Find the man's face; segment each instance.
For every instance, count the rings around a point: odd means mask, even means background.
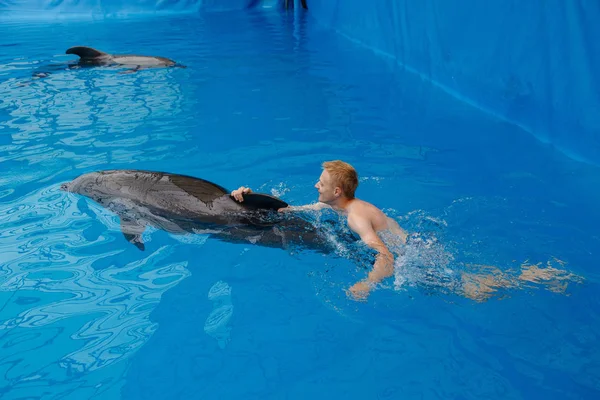
[[[320,176],[318,181],[315,186],[319,193],[318,201],[328,204],[336,200],[341,192],[340,188],[335,186],[331,177],[329,173],[325,169]]]

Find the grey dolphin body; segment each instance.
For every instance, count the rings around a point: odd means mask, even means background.
[[[120,218],[122,232],[127,240],[143,251],[145,247],[141,236],[147,226],[152,226],[175,234],[204,233],[224,241],[239,243],[249,243],[278,248],[286,248],[290,245],[312,249],[324,253],[330,253],[333,249],[332,244],[307,221],[290,213],[283,214],[271,211],[288,204],[280,200],[267,195],[245,196],[245,200],[242,204],[234,200],[226,189],[209,181],[188,176],[161,172],[134,170],[110,170],[84,174],[61,186],[62,190],[86,196],[117,214]]]
[[[170,59],[156,56],[130,55],[126,54],[120,55],[107,53],[90,47],[82,46],[75,46],[66,50],[66,54],[73,54],[80,57],[78,64],[80,66],[110,66],[117,65],[130,67],[136,70],[148,68],[165,67],[179,67],[184,68],[186,67]]]

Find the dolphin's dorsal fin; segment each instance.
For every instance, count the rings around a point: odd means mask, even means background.
[[[81,58],[86,59],[97,58],[107,56],[108,54],[90,47],[82,46],[76,46],[70,48],[66,50],[66,54],[75,54]]]
[[[189,177],[184,175],[180,175],[168,174],[169,181],[192,196],[207,204],[212,202],[218,198],[223,196],[229,193],[229,191],[223,187],[214,183],[198,178]]]
[[[142,235],[145,229],[144,225],[132,220],[121,217],[120,222],[122,232],[127,241],[133,244],[139,249],[144,252],[145,246],[142,237]]]

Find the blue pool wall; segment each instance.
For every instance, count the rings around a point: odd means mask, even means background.
[[[323,24],[382,55],[395,59],[397,63],[483,111],[518,125],[544,142],[553,144],[571,157],[596,164],[600,163],[600,23],[600,2],[596,0],[550,0],[525,2],[513,0],[429,0],[421,1],[399,0],[380,0],[370,3],[354,0],[310,0],[310,13]]]
[[[399,67],[404,68],[479,109],[521,127],[524,131],[555,147],[572,158],[600,165],[600,23],[600,2],[596,0],[544,0],[525,2],[513,0],[422,0],[379,0],[371,2],[352,0],[308,0],[309,15],[325,27],[331,28],[379,56],[394,60]],[[0,0],[0,14],[16,16],[62,16],[75,14],[99,16],[145,13],[196,12],[203,9],[213,11],[247,8],[251,5],[264,8],[276,6],[281,0],[142,0],[132,1],[110,0]]]
[[[77,0],[0,0],[0,13],[16,18],[25,18],[34,17],[38,18],[53,17],[63,17],[67,18],[72,16],[93,17],[107,17],[123,15],[190,12],[198,12],[203,4],[203,0]],[[242,0],[237,0],[238,5]]]

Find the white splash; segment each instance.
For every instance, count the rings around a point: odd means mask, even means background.
[[[271,194],[276,197],[281,197],[285,194],[291,190],[282,182],[278,183],[275,187],[271,188]]]

